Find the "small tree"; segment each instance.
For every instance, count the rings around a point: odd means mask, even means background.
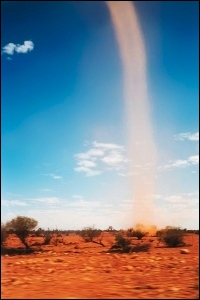
[[[109,226],[107,230],[107,231],[111,232],[115,231],[114,230],[113,226]]]
[[[34,219],[23,216],[17,216],[17,217],[6,223],[5,225],[8,230],[12,230],[26,247],[26,249],[28,249],[30,248],[27,242],[26,243],[26,238],[27,238],[31,230],[32,230],[37,226],[38,222]]]

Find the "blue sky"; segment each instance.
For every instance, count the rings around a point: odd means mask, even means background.
[[[132,214],[132,201],[130,192],[126,140],[126,119],[123,96],[123,73],[120,55],[108,8],[104,1],[38,1],[1,1],[2,17],[1,61],[2,67],[1,139],[2,209],[2,221],[6,221],[18,215],[34,217],[42,228],[78,229],[92,225],[102,229],[112,226],[117,229],[131,227],[133,223]],[[199,229],[198,207],[199,189],[198,179],[199,173],[199,116],[198,111],[199,83],[199,21],[199,3],[195,1],[134,1],[144,39],[147,61],[148,94],[151,107],[152,126],[157,152],[155,193],[154,197],[155,219],[154,225],[160,227],[169,225],[192,229]]]

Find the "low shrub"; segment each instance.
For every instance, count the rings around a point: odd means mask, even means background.
[[[83,238],[85,242],[94,242],[94,239],[100,236],[102,231],[98,229],[97,229],[93,226],[89,227],[86,227],[82,229],[82,230],[77,233],[78,234]]]
[[[130,239],[126,238],[121,234],[117,234],[115,238],[116,238],[116,241],[114,245],[110,248],[109,252],[127,253],[136,252],[146,252],[150,250],[151,244],[149,243],[143,244],[145,243],[135,245],[131,245],[131,243]]]
[[[163,230],[158,231],[157,234],[159,241],[163,242],[169,247],[173,247],[184,246],[185,244],[183,240],[184,237],[186,233],[185,232],[185,231],[178,227],[168,227]]]
[[[139,239],[137,240],[141,240],[144,236],[145,237],[147,233],[140,230],[141,229],[134,230],[133,228],[129,228],[127,231],[127,237],[136,237]]]
[[[116,246],[124,248],[125,247],[129,246],[131,243],[131,241],[123,236],[123,235],[119,233],[120,234],[117,234],[115,238],[116,238],[116,242],[115,244]]]
[[[48,233],[45,233],[44,238],[43,245],[49,245],[50,244],[52,239],[52,235]]]
[[[148,252],[150,250],[151,246],[151,244],[149,243],[144,243],[146,244],[141,244],[135,245],[131,247],[131,252]]]

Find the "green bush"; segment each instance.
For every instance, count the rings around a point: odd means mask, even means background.
[[[114,245],[113,244],[109,251],[110,252],[117,252],[124,253],[122,252],[129,253],[131,251],[130,240],[126,238],[120,233],[117,233],[115,237],[116,241]]]
[[[131,241],[127,238],[126,238],[121,234],[117,234],[115,238],[116,238],[116,241],[114,245],[110,248],[109,252],[129,253],[134,252],[145,252],[149,251],[151,245],[150,244],[150,243],[143,244],[131,245]]]
[[[133,228],[129,228],[127,231],[127,237],[137,237],[140,241],[145,235],[146,237],[146,233],[140,230],[141,229],[134,230]]]
[[[102,231],[98,229],[97,229],[93,226],[89,227],[86,227],[82,229],[82,230],[77,233],[78,234],[83,238],[85,242],[93,242],[95,238],[99,237],[100,236]]]
[[[186,233],[185,232],[185,231],[178,227],[167,227],[166,229],[158,231],[156,235],[159,237],[159,241],[163,242],[169,247],[176,247],[185,245],[185,242],[184,244],[183,239]]]
[[[52,239],[52,235],[48,233],[45,232],[44,237],[43,245],[49,245]]]
[[[115,238],[116,238],[116,242],[115,244],[116,246],[124,248],[125,247],[129,246],[131,242],[130,240],[126,238],[121,234],[117,234]]]

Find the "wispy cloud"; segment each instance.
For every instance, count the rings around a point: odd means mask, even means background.
[[[93,149],[95,148],[91,149],[86,152],[76,154],[75,157],[76,158],[81,161],[82,160],[89,160],[89,159],[93,161],[96,161],[94,160],[98,159],[99,156],[103,156],[104,155],[104,151],[99,149]]]
[[[194,165],[198,165],[199,163],[199,155],[193,155],[195,156],[191,156],[184,160],[179,159],[175,160],[171,160],[166,164],[164,164],[158,167],[158,169],[168,169],[179,168],[183,168]]]
[[[77,164],[78,165],[83,166],[81,167],[91,168],[96,167],[96,163],[92,161],[86,160],[83,159],[82,161],[82,159],[78,161]]]
[[[135,172],[118,173],[118,175],[123,177],[134,176],[138,175],[140,173],[133,171]]]
[[[22,53],[26,53],[33,50],[34,48],[34,43],[32,41],[28,40],[23,42],[25,43],[21,45],[19,44],[9,43],[3,47],[2,48],[2,54],[12,55],[15,53],[13,52]]]
[[[40,197],[36,198],[30,198],[26,200],[34,202],[38,203],[36,202],[41,202],[45,204],[56,204],[60,203],[61,200],[59,198],[55,197]]]
[[[100,160],[109,166],[115,168],[120,168],[120,164],[123,163],[127,162],[128,161],[124,156],[123,154],[118,151],[110,151],[110,153],[106,156],[105,156]]]
[[[179,209],[195,207],[197,208],[199,204],[199,194],[198,192],[195,192],[191,193],[185,193],[173,195],[167,196],[162,198],[170,205],[171,208],[175,208]]]
[[[3,200],[1,201],[2,205],[9,207],[7,206],[27,206],[28,204],[26,202],[18,200]]]
[[[48,192],[53,191],[51,189],[43,188],[39,190],[43,192]]]
[[[111,143],[99,143],[95,140],[92,144],[92,148],[85,152],[79,153],[75,155],[76,162],[78,167],[74,168],[74,171],[79,172],[84,172],[86,176],[95,176],[100,174],[104,172],[105,170],[105,166],[107,169],[116,170],[121,169],[124,164],[128,161],[124,154],[125,150],[123,146]]]
[[[188,161],[192,164],[199,164],[199,155],[193,155],[195,156],[190,156],[188,159]]]
[[[51,174],[43,174],[41,175],[48,176],[49,176],[53,178],[54,179],[63,179],[63,177],[55,174],[49,173]]]
[[[177,140],[183,141],[184,140],[195,141],[199,141],[199,132],[194,133],[188,132],[184,132],[186,133],[181,133],[174,135],[174,139]]]
[[[66,203],[65,206],[73,207],[77,207],[79,208],[83,207],[87,208],[96,207],[100,207],[101,205],[101,203],[96,201],[86,201],[82,199],[80,199],[74,202]]]
[[[124,150],[124,146],[119,145],[111,143],[99,143],[95,141],[94,140],[93,145],[94,147],[99,148],[105,151],[105,150],[109,149],[111,150],[115,149],[119,149]]]
[[[74,194],[71,199],[62,199],[58,197],[40,197],[23,200],[2,200],[2,207],[5,211],[4,217],[6,217],[5,221],[22,213],[22,211],[26,211],[26,215],[37,219],[40,227],[55,229],[57,224],[60,228],[67,229],[80,229],[91,224],[95,224],[103,229],[107,228],[110,224],[116,228],[127,228],[131,226],[132,218],[133,202],[131,198],[119,199],[119,201],[109,202],[103,201],[106,199],[96,199],[92,200],[86,199],[80,194]],[[191,219],[197,220],[199,201],[199,190],[191,192],[164,195],[154,194],[155,206],[156,215],[162,215],[162,220],[158,218],[158,223],[154,224],[161,228],[162,228],[168,225],[179,226],[185,223],[184,227],[190,228],[192,223]],[[74,223],[73,220],[79,220]]]
[[[94,176],[98,175],[102,173],[100,170],[91,170],[90,168],[82,167],[81,167],[74,168],[74,171],[79,172],[85,172],[85,174],[87,177]]]
[[[72,195],[73,198],[78,199],[83,199],[83,196],[79,195]]]

